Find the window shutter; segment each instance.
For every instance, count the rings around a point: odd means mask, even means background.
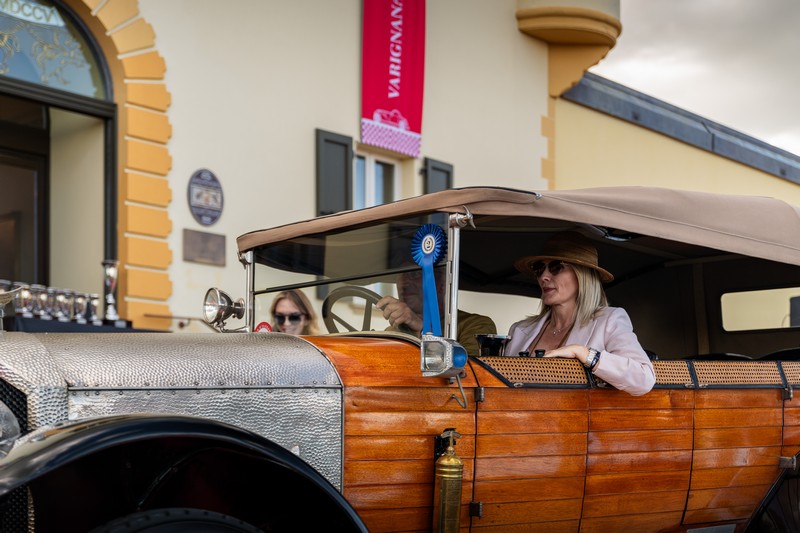
[[[347,210],[352,208],[352,191],[353,153],[352,138],[343,135],[316,129],[316,164],[317,186],[317,215],[325,215]]]
[[[424,194],[445,190],[452,188],[453,165],[425,157],[424,166]]]

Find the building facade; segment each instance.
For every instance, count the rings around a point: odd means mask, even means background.
[[[586,95],[604,88],[581,80],[586,70],[610,53],[622,29],[618,0],[430,0],[424,3],[424,75],[419,153],[410,155],[362,142],[363,16],[366,0],[313,1],[245,0],[223,3],[200,0],[0,0],[0,127],[0,184],[30,183],[30,220],[17,222],[18,243],[31,243],[1,277],[102,294],[102,260],[119,259],[118,312],[141,328],[174,330],[199,314],[204,291],[212,285],[243,293],[242,270],[236,258],[235,237],[247,231],[313,217],[332,210],[370,205],[445,187],[492,185],[536,190],[632,183],[797,197],[793,155],[761,149],[765,161],[783,156],[788,162],[783,176],[687,142],[613,115]],[[77,50],[84,50],[89,92],[59,82],[55,74],[75,66]],[[60,67],[18,74],[10,60],[25,56],[33,63],[44,56]],[[394,0],[383,3],[396,10],[421,2]],[[0,206],[0,216],[16,211],[10,202]],[[55,10],[65,25],[52,24]],[[25,46],[23,36],[40,44]],[[205,330],[190,320],[189,329]]]

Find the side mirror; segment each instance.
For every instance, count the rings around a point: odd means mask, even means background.
[[[228,294],[216,288],[211,288],[206,292],[203,308],[203,318],[205,322],[220,331],[224,331],[225,321],[232,316],[240,320],[244,316],[245,308],[244,300],[240,298],[234,302]]]
[[[452,340],[437,336],[424,334],[422,336],[420,365],[423,376],[428,377],[438,376],[447,377],[454,377],[460,375],[467,361],[467,354],[465,349],[459,344]]]

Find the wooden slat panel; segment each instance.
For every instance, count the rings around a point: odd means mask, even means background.
[[[526,456],[549,455],[585,455],[587,448],[587,438],[586,433],[543,433],[541,434],[502,435],[481,435],[477,436],[476,451],[477,455],[481,457]]]
[[[599,495],[590,497],[584,502],[583,513],[584,519],[595,517],[658,513],[679,511],[683,511],[687,494],[685,490],[680,491],[658,492],[651,493],[644,497],[640,494]]]
[[[362,509],[393,509],[431,506],[433,501],[433,483],[427,483],[416,485],[398,485],[384,484],[377,487],[373,485],[351,487],[345,486],[343,493],[345,497],[356,509],[360,513]],[[465,484],[462,488],[462,495],[467,486],[472,484]]]
[[[510,434],[533,433],[567,433],[586,432],[588,427],[588,413],[584,411],[556,411],[540,412],[518,411],[492,411],[480,414],[478,418],[479,434]]]
[[[359,513],[371,533],[375,533],[401,530],[405,532],[415,531],[430,532],[433,516],[431,507],[426,508],[386,509],[365,510]],[[460,519],[461,530],[466,532],[470,522],[469,511],[469,505],[463,505]]]
[[[432,460],[402,461],[350,461],[344,470],[344,481],[346,486],[371,485],[369,484],[379,485],[384,483],[399,484],[434,483],[434,464]],[[472,459],[464,459],[463,480],[472,481],[473,463]]]
[[[434,449],[434,435],[396,435],[392,436],[378,435],[368,436],[348,436],[344,441],[344,456],[346,460],[374,460],[391,458],[396,459],[425,459],[433,461]],[[465,435],[457,441],[455,448],[456,453],[459,457],[466,458],[474,456],[474,437],[470,435]]]
[[[692,449],[692,430],[642,430],[640,431],[601,432],[589,432],[589,453],[633,452],[659,450]]]
[[[769,427],[766,428],[757,427],[753,428],[700,429],[695,432],[695,449],[720,448],[747,447],[772,446],[781,444],[782,433],[780,427],[775,428]]]
[[[695,428],[701,428],[755,427],[774,426],[782,426],[783,414],[781,407],[774,408],[726,409],[698,409],[695,413]]]
[[[688,491],[689,485],[689,471],[666,471],[664,472],[654,472],[649,475],[645,476],[640,473],[624,473],[587,476],[585,493],[587,497],[602,494],[644,493],[656,491]]]
[[[378,387],[373,388],[361,387],[352,387],[345,389],[344,404],[345,411],[352,413],[367,411],[404,411],[445,410],[463,412],[464,410],[452,397],[454,389],[443,387],[438,388]]]
[[[484,517],[473,519],[473,525],[483,526],[488,525],[515,524],[528,523],[529,530],[534,531],[538,530],[538,526],[530,523],[553,521],[568,519],[576,519],[580,517],[582,499],[569,499],[565,500],[556,500],[519,503],[496,503],[484,505]]]
[[[784,424],[788,426],[800,426],[800,407],[796,406],[789,407],[788,404],[784,409]]]
[[[568,521],[538,522],[533,527],[529,524],[494,525],[490,524],[485,526],[477,525],[473,524],[472,531],[490,531],[493,533],[525,533],[533,531],[537,533],[573,533],[579,530],[580,523],[577,519]]]
[[[790,456],[794,456],[800,453],[800,443],[789,445],[787,446],[783,446],[781,450],[781,455],[789,457]]]
[[[591,410],[620,408],[629,409],[655,409],[692,408],[694,401],[694,392],[690,390],[656,389],[643,396],[631,396],[627,394],[620,394],[618,390],[598,389],[593,389],[590,396]]]
[[[704,524],[710,522],[738,520],[742,520],[749,519],[756,508],[753,506],[743,506],[739,507],[710,509],[686,511],[684,519],[684,524]]]
[[[678,526],[681,524],[682,512],[673,512],[671,513],[658,513],[635,516],[603,517],[585,519],[581,521],[581,533],[640,532],[679,531]]]
[[[524,410],[549,411],[576,410],[585,411],[588,407],[588,390],[526,389],[513,389],[504,385],[503,388],[485,388],[485,400],[478,405],[479,412],[511,410],[516,411]]]
[[[603,454],[590,454],[587,458],[587,474],[611,474],[619,472],[677,471],[690,469],[692,462],[692,455],[691,450],[674,450],[676,451]]]
[[[581,456],[544,456],[542,457],[483,458],[476,459],[476,478],[482,481],[546,477],[560,477],[581,476],[585,474],[585,458]]]
[[[789,446],[797,447],[800,448],[800,426],[787,426],[784,428],[783,439],[783,444]]]
[[[317,336],[309,338],[335,365],[344,385],[348,387],[364,386],[369,387],[441,387],[448,382],[442,378],[422,377],[419,367],[419,348],[408,342],[383,338],[360,338],[356,339],[344,337]],[[472,372],[467,372],[466,378],[461,378],[464,389],[477,386]],[[458,384],[450,385],[453,394],[459,395]],[[468,397],[470,408],[474,409],[472,398]]]
[[[783,401],[781,395],[781,390],[771,389],[708,389],[695,391],[695,409],[720,408],[730,408],[731,406],[752,407],[770,407],[781,406]]]
[[[756,485],[754,486],[739,486],[735,487],[718,489],[696,490],[690,491],[687,509],[694,510],[710,508],[723,508],[747,505],[755,505],[760,503],[772,485]]]
[[[475,500],[485,502],[514,502],[582,498],[584,489],[584,479],[581,475],[575,477],[526,479],[517,479],[501,481],[481,481],[475,483]]]
[[[670,429],[692,429],[692,409],[640,409],[636,410],[620,409],[597,410],[592,410],[589,426],[590,431],[653,429],[665,428]]]
[[[703,469],[725,467],[750,466],[777,466],[781,450],[779,446],[772,446],[768,447],[738,448],[718,449],[696,450],[694,453],[693,464],[693,468],[698,469]]]
[[[462,412],[413,412],[345,413],[345,429],[346,435],[369,435],[373,434],[394,435],[440,435],[444,428],[453,427],[463,435],[475,432],[474,414],[468,411]]]
[[[778,477],[780,471],[777,467],[760,466],[756,467],[739,467],[711,469],[694,470],[692,474],[692,482],[691,489],[696,490],[712,488],[723,488],[737,486],[760,485],[773,483]]]

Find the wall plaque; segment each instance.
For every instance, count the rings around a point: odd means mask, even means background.
[[[223,207],[223,194],[221,185],[214,173],[207,169],[200,169],[193,173],[190,179],[188,189],[188,201],[191,212],[196,221],[203,225],[208,226],[213,224],[218,220],[221,215]]]
[[[225,248],[226,240],[225,235],[221,235],[187,229],[183,229],[183,260],[186,261],[218,266],[225,266]]]

